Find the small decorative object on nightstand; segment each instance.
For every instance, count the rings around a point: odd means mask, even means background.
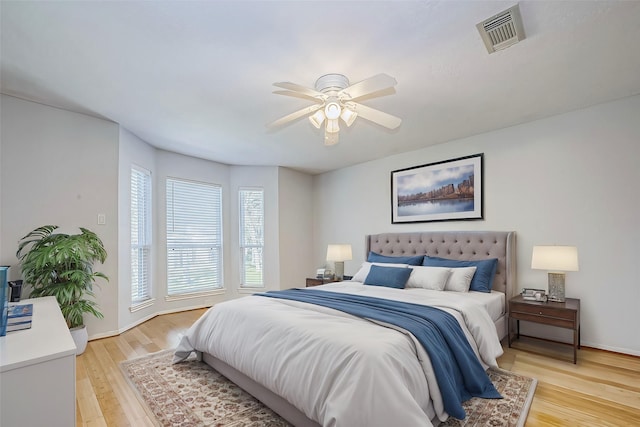
[[[575,364],[577,360],[577,351],[580,347],[580,299],[566,298],[564,302],[542,302],[525,300],[521,294],[509,300],[509,319],[517,319],[517,329],[516,338],[520,338],[520,320],[528,321],[546,325],[559,327],[573,330],[573,363]],[[511,329],[509,324],[508,337],[508,343],[510,348],[512,343],[511,334]]]
[[[545,302],[547,301],[547,297],[545,291],[541,289],[524,288],[521,294],[524,300],[534,301]]]

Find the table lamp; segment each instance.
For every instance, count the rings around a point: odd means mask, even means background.
[[[352,259],[352,250],[350,244],[329,244],[328,246],[326,260],[334,262],[335,275],[338,280],[342,280],[344,275],[344,261]]]
[[[578,271],[578,254],[576,246],[534,246],[533,249],[531,268],[549,271],[548,276],[548,292],[549,290],[548,300],[555,302],[565,302],[565,271]]]

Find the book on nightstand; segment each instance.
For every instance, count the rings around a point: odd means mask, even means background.
[[[8,332],[26,329],[30,328],[32,324],[33,312],[33,304],[20,304],[16,305],[10,305],[8,311],[6,331]]]

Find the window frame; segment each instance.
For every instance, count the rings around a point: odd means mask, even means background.
[[[171,301],[225,293],[224,280],[223,203],[223,192],[220,184],[192,180],[168,176],[165,181],[165,198],[166,264],[166,270],[167,276],[165,294],[165,301]],[[182,222],[186,216],[176,224],[176,185],[186,187],[181,189],[193,193],[190,202],[192,208],[202,203],[207,191],[212,191],[212,205],[205,206],[205,210],[189,213],[199,218],[206,217],[206,210],[211,210],[213,215],[210,219],[213,234],[207,236],[187,233],[188,223]],[[184,285],[178,285],[172,290],[172,282],[190,280],[188,276],[172,277],[179,269],[172,270],[172,260],[176,255],[174,251],[178,249],[184,253],[184,257],[195,259],[203,256],[202,249],[207,247],[211,249],[212,264],[196,264],[201,269],[209,269],[214,282],[210,285],[198,285],[190,289]],[[175,230],[177,224],[184,234],[176,234],[172,239],[170,229]],[[191,280],[206,280],[206,275],[201,274],[191,277]],[[184,203],[188,197],[188,193],[180,193]],[[203,223],[192,223],[192,227],[202,227]],[[186,211],[180,211],[177,215],[190,214]],[[187,240],[198,240],[190,245]],[[189,268],[189,272],[194,272],[195,268]],[[169,188],[172,184],[171,195]],[[181,208],[188,208],[184,204]],[[211,240],[207,241],[208,236]]]
[[[240,279],[239,288],[245,291],[259,290],[265,288],[264,248],[265,244],[265,191],[263,187],[243,187],[238,188],[238,222],[239,234],[238,238],[239,248],[239,275]],[[261,243],[253,244],[246,244],[244,240],[245,234],[243,229],[245,223],[243,197],[243,192],[259,192],[261,195],[261,213],[260,217],[261,225]],[[260,249],[260,262],[262,266],[260,273],[260,285],[254,285],[250,286],[245,283],[246,279],[246,270],[247,264],[245,261],[245,249],[249,248]]]
[[[152,204],[153,192],[152,173],[148,169],[132,164],[130,171],[130,239],[129,243],[131,268],[130,273],[130,311],[133,312],[154,304],[153,291],[153,262],[152,258],[153,244],[152,222],[153,218]],[[134,175],[138,175],[137,182],[142,178],[142,188],[136,186],[136,199],[139,199],[141,189],[143,194],[142,201],[144,205],[140,213],[140,203],[134,202]],[[135,274],[134,263],[134,257],[136,257],[138,265],[143,264],[143,271]],[[140,217],[142,213],[143,231],[134,234],[134,230],[140,230]],[[140,281],[144,282],[146,277],[146,284],[141,285],[145,288],[140,292]],[[136,283],[135,287],[138,291],[134,293],[134,283]],[[142,256],[143,262],[139,261]],[[135,209],[137,214],[133,215]]]

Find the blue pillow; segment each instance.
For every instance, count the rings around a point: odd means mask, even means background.
[[[476,271],[471,282],[469,290],[489,293],[491,290],[494,278],[496,273],[498,262],[497,258],[473,261],[462,261],[436,257],[424,256],[423,266],[448,267],[452,268],[461,267],[469,267],[474,266],[476,267]]]
[[[391,256],[385,256],[374,252],[370,252],[367,259],[368,262],[386,263],[390,263],[405,264],[419,266],[422,264],[424,256],[423,255],[411,256],[397,256],[399,257]]]
[[[375,265],[371,265],[369,273],[365,279],[364,283],[365,285],[380,286],[403,289],[412,271],[412,268],[394,267],[386,267]]]

